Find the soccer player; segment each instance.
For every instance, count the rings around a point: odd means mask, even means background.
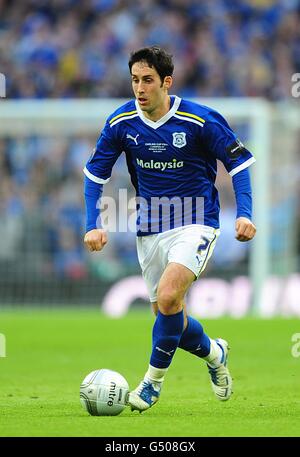
[[[227,366],[228,344],[224,339],[212,339],[204,332],[203,325],[186,313],[185,294],[205,268],[214,248],[219,232],[219,207],[218,192],[214,185],[217,171],[217,159],[222,161],[232,178],[237,203],[236,238],[242,242],[250,241],[257,231],[251,220],[252,202],[250,178],[248,168],[255,160],[234,133],[224,118],[213,109],[169,94],[174,66],[170,55],[157,46],[141,49],[131,54],[129,64],[132,86],[135,98],[117,109],[108,119],[97,142],[94,152],[85,167],[85,195],[87,214],[86,232],[84,242],[89,251],[101,251],[107,242],[107,234],[99,224],[97,203],[101,197],[103,185],[110,180],[112,168],[120,154],[125,151],[128,169],[137,195],[137,248],[139,261],[156,318],[152,334],[152,351],[147,372],[137,388],[129,393],[128,402],[132,409],[143,411],[154,405],[159,398],[165,376],[178,347],[206,361],[214,394],[220,400],[228,400],[232,392],[232,380]]]

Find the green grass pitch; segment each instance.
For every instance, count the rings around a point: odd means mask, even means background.
[[[229,364],[234,380],[234,394],[228,402],[220,402],[214,398],[210,385],[207,370],[203,361],[181,350],[177,351],[166,378],[160,401],[150,410],[141,414],[126,409],[117,417],[91,417],[83,409],[79,401],[79,385],[87,373],[98,368],[111,368],[124,375],[133,389],[139,381],[147,368],[150,352],[153,317],[149,311],[132,311],[124,318],[117,320],[109,319],[96,310],[54,310],[1,311],[0,316],[0,332],[6,336],[7,357],[0,358],[0,436],[127,436],[180,437],[221,436],[299,436],[300,399],[299,392],[300,358],[291,357],[292,335],[300,332],[300,320],[285,319],[263,320],[248,319],[240,320],[223,319],[204,321],[206,332],[213,337],[219,336],[228,339],[231,347]]]

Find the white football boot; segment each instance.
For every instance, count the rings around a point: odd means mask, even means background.
[[[141,414],[141,412],[146,410],[153,406],[158,400],[159,398],[162,385],[162,382],[156,382],[145,377],[143,381],[139,384],[137,388],[129,393],[127,403],[131,407],[131,411],[138,410]]]
[[[228,343],[224,340],[219,338],[219,339],[214,340],[222,350],[222,355],[221,360],[217,366],[212,367],[207,363],[208,370],[211,378],[211,382],[212,388],[217,398],[221,401],[227,401],[230,397],[232,393],[232,379],[227,366],[228,356],[228,349],[229,351]]]

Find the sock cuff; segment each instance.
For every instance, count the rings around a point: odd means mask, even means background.
[[[219,366],[221,362],[224,357],[224,353],[223,349],[216,341],[216,340],[210,338],[210,350],[209,354],[205,357],[203,357],[208,363],[208,364],[214,368],[214,367]]]
[[[171,334],[176,335],[180,334],[181,335],[184,329],[184,316],[183,309],[177,313],[169,315],[166,315],[158,311],[157,317],[157,321],[163,324],[165,330],[168,334],[173,335]]]
[[[147,378],[151,380],[152,381],[158,382],[162,382],[164,381],[164,377],[168,369],[169,368],[159,368],[155,367],[150,364],[149,365],[148,369],[145,375],[145,378]]]

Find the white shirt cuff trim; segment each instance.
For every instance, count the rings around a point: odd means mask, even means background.
[[[88,169],[85,167],[83,170],[84,174],[91,180],[99,184],[104,184],[108,182],[109,182],[110,178],[104,179],[97,177],[90,173]]]
[[[229,175],[232,177],[238,173],[239,172],[248,167],[255,162],[256,162],[256,159],[253,157],[252,157],[246,161],[235,168],[229,172]]]

